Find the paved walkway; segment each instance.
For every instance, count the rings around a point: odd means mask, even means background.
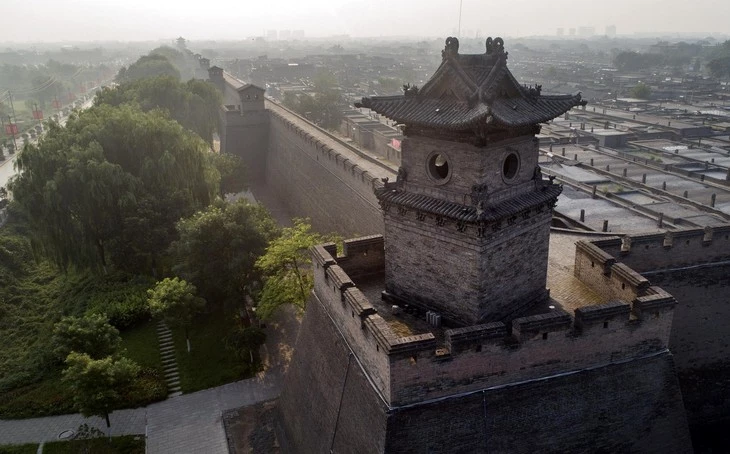
[[[262,354],[266,370],[253,378],[173,398],[143,408],[115,411],[110,416],[112,435],[147,434],[147,452],[151,454],[229,453],[222,421],[222,413],[227,410],[253,404],[276,397],[280,391],[284,372],[288,362],[290,352],[298,331],[298,322],[292,309],[279,312],[277,318],[267,326],[267,341]],[[19,420],[0,420],[0,445],[9,444],[35,443],[57,440],[60,433],[69,429],[74,430],[83,423],[95,426],[106,433],[104,420],[95,417],[85,418],[78,414]]]

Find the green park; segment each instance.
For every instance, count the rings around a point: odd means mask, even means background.
[[[221,96],[214,86],[202,80],[181,80],[181,52],[161,47],[119,71],[114,84],[99,91],[89,109],[73,111],[64,126],[49,120],[42,138],[21,148],[16,160],[17,175],[7,184],[8,218],[0,230],[0,300],[0,419],[30,418],[73,413],[102,417],[109,426],[109,414],[117,409],[142,407],[181,393],[189,393],[252,377],[263,368],[258,350],[266,338],[261,326],[283,303],[303,307],[312,281],[308,273],[308,248],[325,239],[312,231],[306,220],[295,220],[292,228],[280,228],[265,208],[242,199],[231,203],[224,196],[247,189],[246,169],[239,158],[212,151]],[[172,383],[160,349],[159,326],[171,331],[169,354],[176,369]],[[115,437],[107,452],[144,452],[144,441]],[[36,452],[34,446],[0,447],[0,452]],[[43,452],[68,452],[49,443]]]

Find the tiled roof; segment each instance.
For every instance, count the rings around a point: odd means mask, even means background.
[[[494,122],[514,127],[546,122],[562,114],[580,103],[580,95],[563,95],[561,96],[542,96],[535,98],[518,98],[496,99],[490,106],[487,102],[478,103],[471,107],[465,102],[456,101],[452,99],[434,99],[415,97],[396,96],[363,98],[362,106],[369,108],[395,121],[409,125],[428,127],[440,127],[453,130],[464,130],[481,121],[487,121],[491,113]]]
[[[376,195],[382,204],[393,204],[435,215],[447,217],[459,221],[471,223],[496,221],[523,212],[543,203],[554,201],[562,191],[562,186],[555,184],[545,184],[543,187],[531,192],[517,196],[495,205],[486,207],[483,211],[478,212],[476,207],[459,204],[421,194],[417,194],[389,187],[375,189]]]
[[[501,39],[499,47],[493,47],[488,39],[487,54],[458,55],[458,40],[449,37],[443,55],[443,61],[429,81],[419,90],[411,88],[406,94],[397,96],[380,96],[364,98],[355,106],[369,108],[397,122],[418,127],[453,130],[468,130],[479,124],[498,126],[517,127],[543,123],[561,115],[575,106],[585,104],[580,95],[542,95],[540,87],[528,88],[521,86],[506,66],[507,54],[503,49]]]

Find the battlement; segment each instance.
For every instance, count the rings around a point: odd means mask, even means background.
[[[706,228],[669,231],[664,233],[631,235],[609,238],[591,242],[594,246],[604,254],[615,257],[619,257],[621,262],[639,272],[644,272],[730,260],[730,225],[724,225]]]
[[[312,247],[316,300],[328,314],[367,371],[378,390],[393,407],[433,398],[588,368],[651,354],[666,350],[675,300],[660,288],[651,286],[647,280],[591,243],[579,242],[576,254],[576,275],[591,283],[597,281],[597,294],[606,295],[606,302],[576,308],[573,315],[561,308],[558,301],[541,312],[505,321],[462,327],[436,327],[428,325],[423,314],[414,309],[407,314],[380,299],[378,290],[383,268],[383,237],[378,235],[345,241],[344,255],[336,257],[336,246],[331,243]]]

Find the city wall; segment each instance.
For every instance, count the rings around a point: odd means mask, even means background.
[[[315,270],[315,291],[323,307],[339,328],[354,352],[370,373],[373,382],[390,406],[401,406],[430,399],[606,365],[666,351],[675,299],[656,287],[641,288],[634,294],[627,291],[625,300],[613,300],[604,304],[577,309],[574,316],[558,309],[549,313],[515,319],[507,323],[498,322],[455,329],[445,329],[442,341],[431,332],[404,337],[397,336],[348,275],[350,266],[360,271],[374,265],[374,261],[365,266],[359,260],[370,260],[373,251],[384,247],[373,237],[368,237],[364,246],[355,239],[349,242],[346,258],[335,258],[333,245],[313,247]],[[381,271],[377,268],[369,268],[373,274]]]
[[[312,126],[309,131],[300,127],[294,114],[280,107],[269,110],[269,131],[266,167],[266,183],[277,195],[293,216],[311,218],[314,229],[323,232],[336,231],[341,234],[353,236],[383,232],[382,214],[373,190],[376,185],[382,184],[378,178],[360,164],[357,158],[347,155],[346,151],[328,144]]]
[[[726,341],[727,321],[730,316],[730,282],[727,277],[730,270],[730,226],[717,227],[599,240],[586,244],[579,243],[578,249],[589,250],[593,258],[576,258],[576,273],[580,267],[583,274],[592,273],[595,281],[603,281],[607,292],[621,292],[621,284],[627,285],[648,286],[650,280],[672,294],[677,300],[669,344],[675,359],[681,388],[690,424],[701,425],[708,422],[727,421],[730,409],[730,349]],[[642,272],[644,277],[631,276],[623,280],[613,272],[613,279],[598,276],[603,265],[610,265],[611,269],[622,269],[627,265]]]
[[[698,265],[703,264],[730,260],[730,225],[715,227],[707,227],[703,229],[693,229],[654,234],[647,234],[627,235],[622,238],[611,238],[591,242],[597,247],[639,273]]]

